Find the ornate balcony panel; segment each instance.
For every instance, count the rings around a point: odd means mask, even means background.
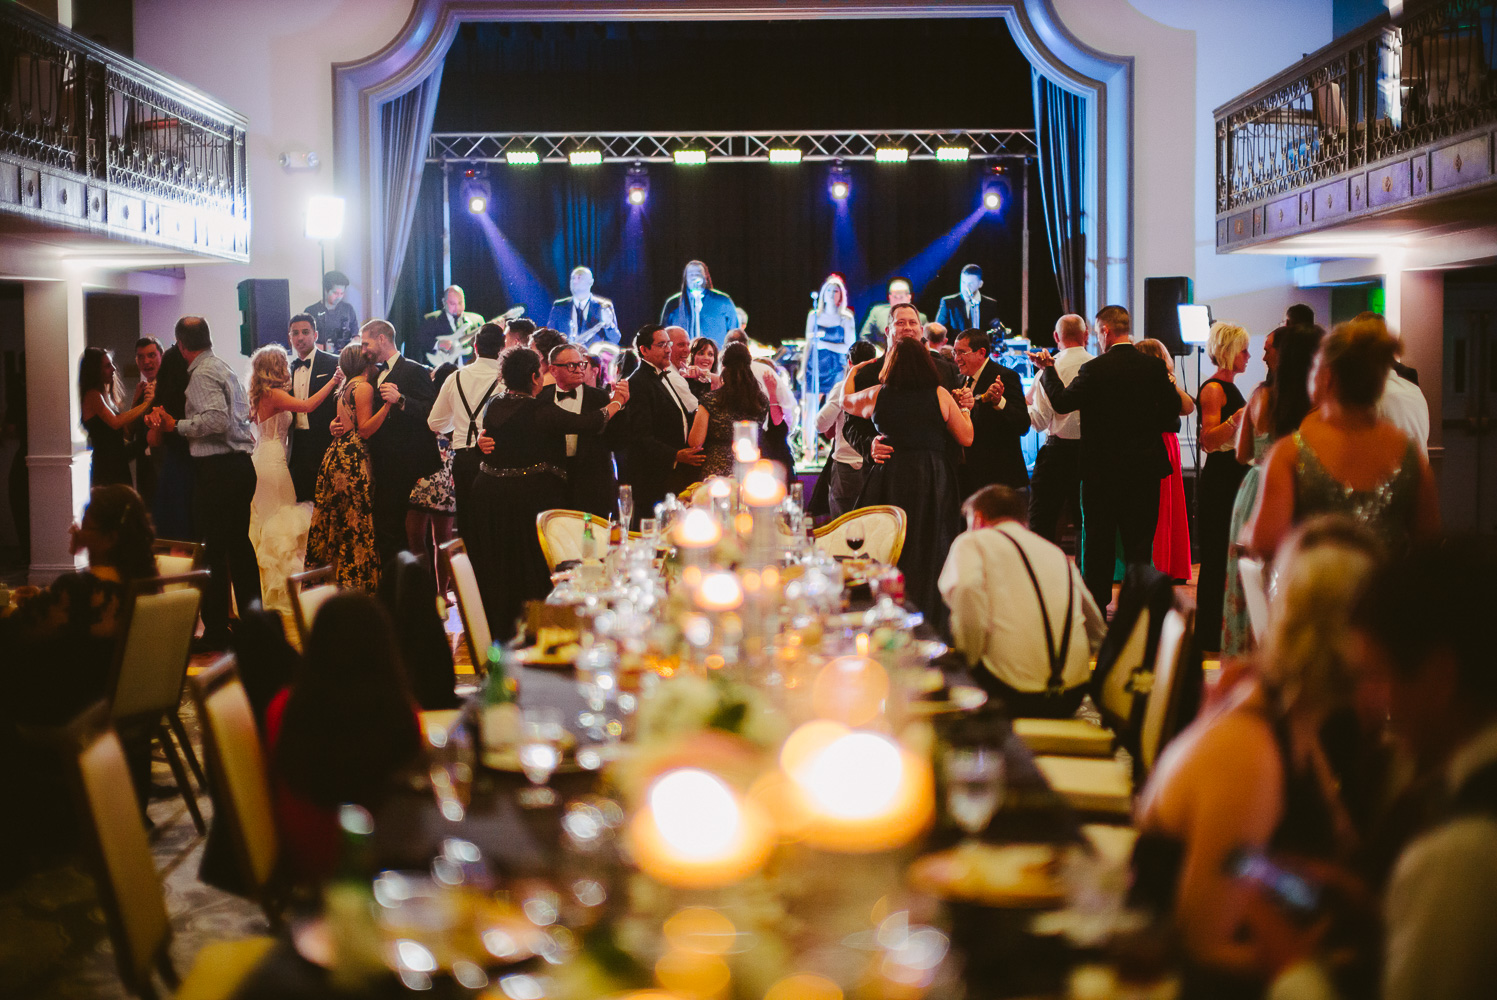
[[[1493,180],[1488,149],[1497,130],[1497,0],[1411,0],[1397,19],[1384,15],[1216,110],[1217,246],[1224,252],[1377,214],[1406,212],[1419,201]]]
[[[244,118],[192,88],[109,51],[14,3],[0,5],[0,211],[42,222],[196,254],[243,261],[249,258],[249,205]]]

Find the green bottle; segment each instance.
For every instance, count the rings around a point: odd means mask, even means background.
[[[345,804],[339,809],[342,848],[336,873],[324,888],[324,911],[334,945],[334,962],[330,970],[330,982],[334,987],[344,990],[362,989],[385,972],[376,920],[372,880],[374,876],[373,820],[368,811],[359,805]]]
[[[496,642],[491,645],[487,658],[486,677],[483,689],[483,704],[489,706],[516,702],[518,694],[518,686],[511,672],[506,651]]]
[[[597,550],[596,539],[594,534],[591,515],[587,515],[584,519],[584,524],[581,542],[581,554],[583,562],[590,562],[597,559]]]

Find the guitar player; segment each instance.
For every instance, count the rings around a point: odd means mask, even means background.
[[[599,341],[615,344],[620,343],[620,333],[612,300],[591,294],[595,276],[585,265],[572,269],[569,279],[570,295],[555,301],[552,306],[546,326],[566,334],[569,342],[586,348]]]
[[[403,353],[409,358],[435,368],[445,363],[462,364],[464,358],[472,354],[472,342],[484,321],[480,314],[465,311],[465,295],[461,286],[453,285],[444,290],[443,308],[425,315],[415,335],[408,340]]]

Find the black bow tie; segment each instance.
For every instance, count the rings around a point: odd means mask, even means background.
[[[574,388],[574,389],[565,391],[557,390],[555,394],[555,399],[570,399],[577,398],[578,390]]]
[[[374,371],[378,374],[386,371],[390,367],[389,362],[378,362],[374,367]]]
[[[298,358],[292,361],[291,370],[293,374],[301,368],[310,368],[312,364],[311,360],[307,359]]]

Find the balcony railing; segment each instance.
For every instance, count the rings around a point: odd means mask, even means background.
[[[107,50],[12,2],[0,4],[0,210],[70,227],[237,260],[249,259],[249,196],[246,169],[246,119],[199,91]]]
[[[1414,151],[1497,123],[1497,1],[1484,0],[1411,0],[1396,19],[1383,15],[1216,111],[1217,211],[1221,215]]]

